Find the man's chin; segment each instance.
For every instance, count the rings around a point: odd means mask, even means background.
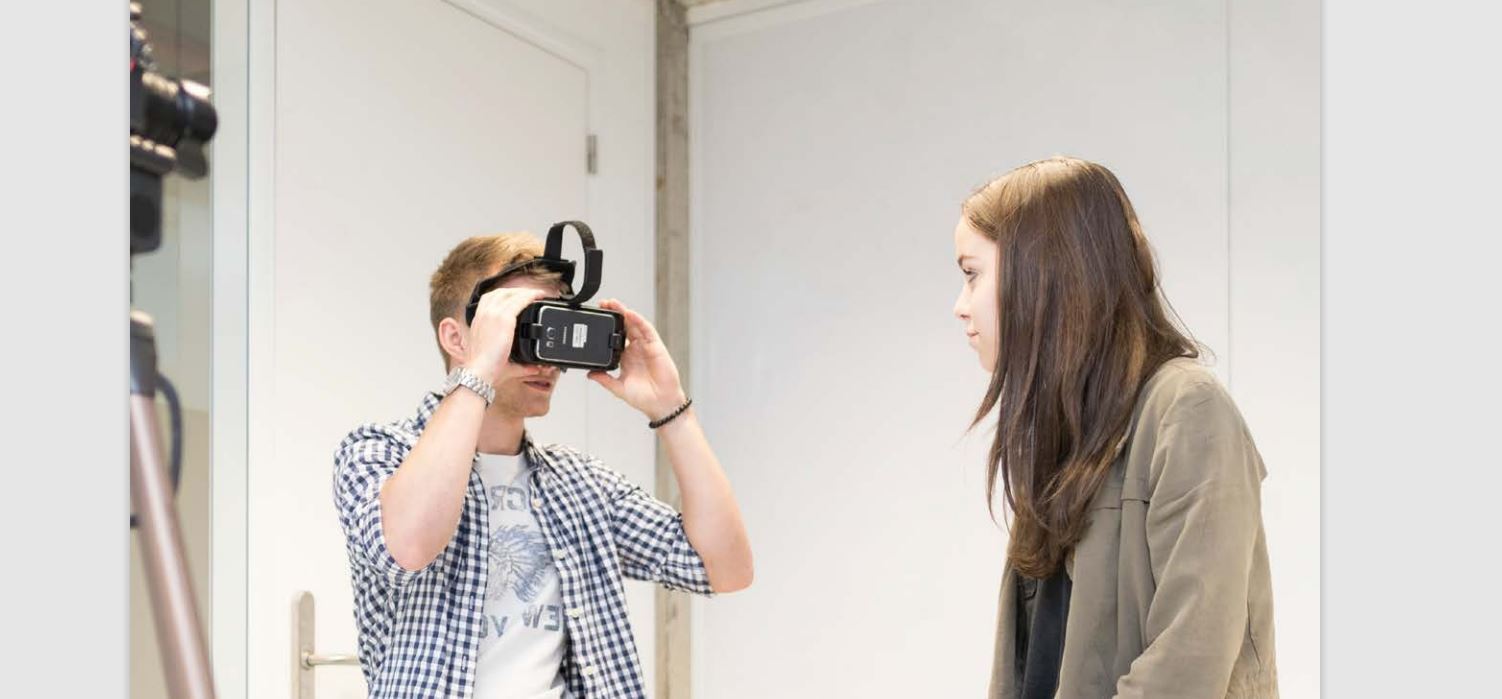
[[[551,404],[551,394],[545,395],[525,395],[509,394],[504,399],[498,398],[497,404],[505,407],[499,408],[503,413],[513,416],[524,418],[533,418],[544,417],[550,412]]]
[[[531,418],[543,417],[547,415],[550,410],[551,404],[551,396],[538,398],[528,401],[526,408],[526,417]]]

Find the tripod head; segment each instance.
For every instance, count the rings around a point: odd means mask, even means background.
[[[131,199],[130,203],[131,255],[150,252],[158,248],[161,241],[162,182],[166,175],[176,172],[195,180],[209,172],[204,147],[217,130],[217,114],[210,101],[210,88],[195,82],[164,77],[156,71],[152,50],[140,21],[142,9],[138,3],[130,3],[130,70],[129,125]]]

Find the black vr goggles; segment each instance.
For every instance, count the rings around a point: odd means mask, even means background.
[[[597,307],[583,306],[598,290],[604,252],[596,248],[591,229],[581,221],[565,221],[554,224],[549,230],[543,256],[510,265],[476,284],[465,310],[466,324],[472,323],[481,297],[518,272],[537,268],[560,275],[565,287],[563,294],[556,299],[537,301],[527,306],[518,317],[510,358],[513,363],[554,365],[564,369],[574,367],[592,370],[613,370],[618,367],[626,339],[624,319],[621,314]],[[584,281],[578,293],[572,291],[576,263],[562,258],[562,241],[564,230],[572,226],[579,236],[584,252]]]

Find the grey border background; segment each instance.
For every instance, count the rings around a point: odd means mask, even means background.
[[[1498,426],[1502,371],[1497,360],[1497,303],[1502,297],[1496,202],[1502,156],[1502,95],[1494,88],[1502,47],[1491,35],[1502,11],[1492,5],[1452,0],[1421,5],[1365,0],[1330,0],[1325,4],[1324,213],[1324,687],[1331,696],[1468,696],[1495,685],[1493,624],[1502,618],[1494,509],[1502,459],[1490,441]],[[0,290],[7,326],[6,500],[0,512],[7,562],[3,588],[8,629],[6,695],[124,696],[125,688],[127,504],[126,435],[126,152],[123,146],[125,21],[124,3],[98,3],[85,13],[66,3],[33,3],[7,14],[19,30],[0,43],[10,79],[0,129],[7,138],[4,254],[0,254]]]

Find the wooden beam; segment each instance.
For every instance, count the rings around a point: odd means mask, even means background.
[[[689,312],[688,52],[688,30],[685,7],[677,0],[657,0],[656,41],[656,178],[655,285],[656,325],[676,363],[684,386],[692,392]],[[657,587],[655,602],[656,698],[661,699],[689,699],[691,692],[691,612],[689,596]],[[659,444],[655,470],[655,488],[659,498],[681,508],[681,499],[669,461]]]

